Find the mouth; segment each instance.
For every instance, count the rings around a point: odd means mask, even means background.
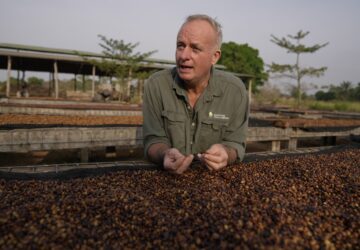
[[[178,66],[178,67],[180,71],[185,72],[192,70],[194,68],[192,66],[186,65],[181,64],[181,65]]]

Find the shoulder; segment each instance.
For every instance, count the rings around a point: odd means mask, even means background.
[[[173,79],[172,73],[173,69],[172,69],[168,68],[170,69],[165,69],[158,71],[154,73],[149,77],[147,82],[154,82],[160,83],[158,82],[168,81]]]
[[[229,91],[239,91],[246,94],[246,90],[245,85],[241,79],[233,74],[222,70],[214,69],[213,75],[215,83],[216,83],[218,87],[222,89],[224,91],[228,90]]]

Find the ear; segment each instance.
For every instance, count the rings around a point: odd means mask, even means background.
[[[219,60],[221,56],[221,52],[220,50],[216,50],[213,55],[212,58],[212,65],[216,64],[218,60]]]

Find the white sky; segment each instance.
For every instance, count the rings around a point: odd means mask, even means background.
[[[201,13],[216,17],[223,27],[224,42],[233,41],[240,44],[247,43],[254,48],[258,49],[263,60],[268,64],[272,62],[283,63],[294,63],[295,59],[294,54],[287,54],[285,50],[278,47],[270,41],[270,34],[280,37],[295,33],[300,30],[311,32],[303,41],[306,45],[329,42],[330,44],[316,53],[302,56],[301,61],[302,66],[311,66],[316,67],[327,66],[328,70],[323,77],[308,80],[319,85],[338,84],[344,81],[351,81],[355,86],[360,80],[360,1],[356,0],[210,0],[183,0],[179,1],[171,0],[0,0],[0,43],[13,43],[67,49],[100,52],[98,33],[107,37],[134,43],[141,42],[137,50],[144,52],[159,50],[152,57],[158,59],[165,59],[174,60],[176,34],[185,17],[190,14]]]

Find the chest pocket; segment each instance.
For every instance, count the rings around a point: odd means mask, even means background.
[[[226,130],[228,126],[228,121],[213,119],[206,119],[201,122],[201,126],[199,136],[199,140],[201,144],[202,150],[203,151],[207,149],[212,145],[218,143],[220,143],[223,139]]]
[[[171,111],[164,110],[163,112],[162,110],[162,115],[164,122],[164,128],[167,135],[170,140],[172,147],[176,147],[178,149],[182,152],[184,152],[186,144],[185,145],[186,139],[186,129],[185,122],[186,118],[184,114]]]

